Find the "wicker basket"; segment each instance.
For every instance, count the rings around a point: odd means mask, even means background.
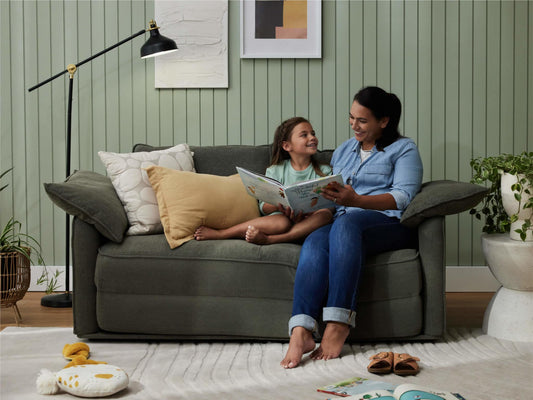
[[[23,298],[29,287],[31,270],[30,265],[30,260],[22,254],[18,252],[8,252],[4,253],[0,253],[1,302],[1,308],[13,307],[15,312],[15,319],[18,325],[21,319],[21,316],[16,303]]]

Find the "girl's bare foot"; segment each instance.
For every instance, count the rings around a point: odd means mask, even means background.
[[[269,244],[268,236],[255,227],[251,225],[249,225],[247,230],[245,234],[245,237],[246,241],[251,243],[258,244]]]
[[[222,235],[218,230],[214,229],[205,226],[201,226],[196,229],[196,230],[194,234],[194,238],[197,240],[223,239]]]
[[[302,327],[293,328],[288,349],[285,357],[280,364],[283,368],[289,369],[290,368],[294,368],[298,366],[304,354],[312,351],[315,347],[315,342],[310,331]]]
[[[320,346],[311,354],[311,358],[317,360],[328,360],[339,357],[340,354],[345,341],[348,336],[350,329],[350,325],[331,321],[327,323]]]

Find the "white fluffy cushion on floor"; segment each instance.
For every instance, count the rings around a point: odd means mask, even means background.
[[[157,200],[144,169],[152,165],[160,166],[175,170],[194,172],[193,154],[187,144],[180,144],[167,149],[147,152],[117,153],[100,151],[98,154],[104,165],[120,200],[124,206],[130,226],[126,234],[135,235],[154,233],[159,233],[163,231],[160,219]]]
[[[56,394],[58,389],[79,397],[103,397],[112,395],[126,388],[129,383],[129,378],[125,371],[118,367],[106,364],[86,364],[65,368],[54,374],[48,370],[43,370],[37,380],[37,391],[41,394]]]

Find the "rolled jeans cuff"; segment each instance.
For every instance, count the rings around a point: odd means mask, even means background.
[[[335,307],[324,307],[323,310],[323,321],[326,322],[330,321],[343,323],[355,328],[355,311],[348,309],[341,308]]]
[[[298,327],[302,327],[311,332],[315,338],[318,333],[317,324],[315,319],[305,314],[298,314],[291,317],[289,321],[289,336],[291,336],[293,328]]]

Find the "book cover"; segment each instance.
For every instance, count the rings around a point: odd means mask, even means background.
[[[291,207],[296,213],[300,212],[309,213],[322,208],[336,207],[333,202],[320,195],[321,191],[329,184],[335,181],[343,185],[343,183],[341,175],[331,175],[307,181],[300,182],[286,186],[275,180],[264,175],[253,172],[237,166],[237,170],[246,189],[249,194],[257,199],[273,205],[281,204],[285,207]]]
[[[348,397],[354,400],[372,400],[374,399],[387,400],[466,400],[461,394],[446,391],[433,389],[413,384],[402,384],[398,385],[380,381],[375,381],[364,378],[355,377],[344,381],[322,387],[316,390],[318,391],[344,397]]]

